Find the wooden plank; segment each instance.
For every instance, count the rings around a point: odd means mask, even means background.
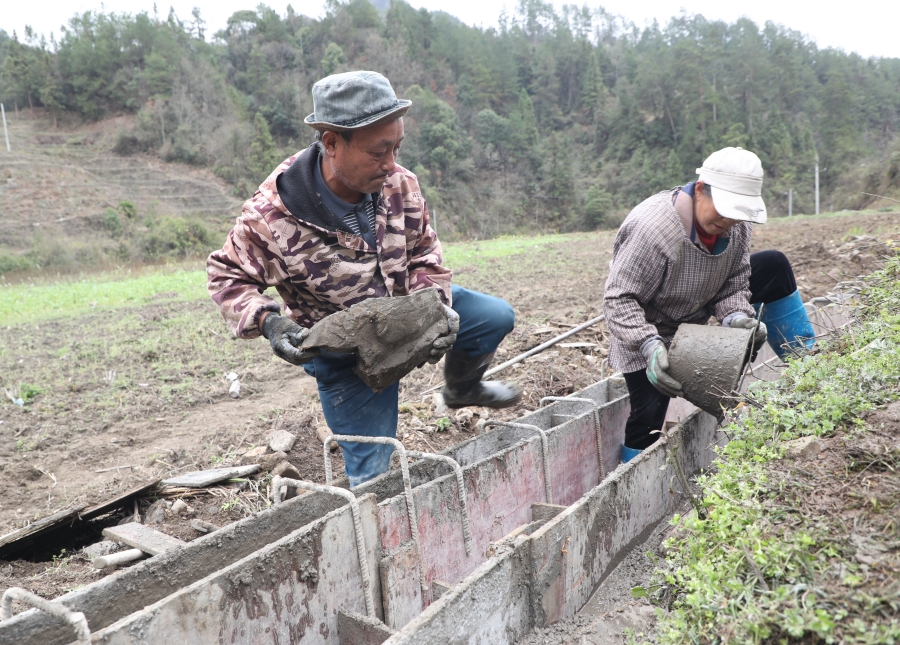
[[[0,557],[14,553],[28,546],[38,537],[60,528],[69,527],[78,521],[79,513],[84,507],[83,505],[60,511],[0,537]]]
[[[162,484],[166,486],[178,486],[194,488],[202,488],[231,478],[244,476],[255,473],[260,468],[256,463],[251,465],[222,468],[200,471],[196,471],[176,476],[162,481]]]
[[[150,482],[131,489],[113,498],[87,509],[82,513],[80,513],[80,519],[85,520],[89,520],[117,509],[123,506],[133,498],[142,496],[150,491],[160,483],[160,479],[156,479]]]
[[[435,602],[443,595],[452,588],[452,585],[439,580],[434,580],[432,583],[432,592],[433,602]]]
[[[392,636],[395,632],[376,619],[350,611],[339,610],[337,623],[340,645],[379,645]]]
[[[394,553],[382,559],[379,566],[385,614],[385,622],[391,629],[398,630],[422,612],[422,597],[417,564],[418,553],[414,544],[410,542]]]
[[[531,506],[533,521],[548,521],[566,509],[568,507],[559,505],[534,502]]]
[[[156,555],[185,545],[186,543],[179,539],[165,534],[138,523],[134,522],[107,528],[102,531],[104,536],[141,550],[151,555]]]

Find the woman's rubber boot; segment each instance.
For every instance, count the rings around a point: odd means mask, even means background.
[[[627,463],[636,457],[644,451],[642,450],[629,448],[623,444],[622,449],[621,459],[621,463]]]
[[[786,297],[764,305],[760,319],[766,326],[768,331],[768,342],[779,357],[783,359],[799,350],[812,348],[815,334],[798,290]],[[754,308],[759,314],[760,303],[755,303]]]
[[[442,391],[445,404],[450,408],[459,408],[471,406],[480,406],[494,408],[501,408],[513,406],[521,399],[523,392],[521,388],[513,384],[501,381],[480,381],[493,358],[495,352],[474,356],[458,351],[452,350],[445,355],[445,385]]]

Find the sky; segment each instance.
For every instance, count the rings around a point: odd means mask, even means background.
[[[666,2],[662,0],[595,0],[587,3],[590,7],[602,6],[611,13],[643,26],[656,19],[662,24],[683,10],[690,14],[702,14],[708,19],[732,22],[743,15],[758,23],[773,21],[805,34],[821,48],[835,47],[864,56],[900,57],[900,3],[896,0],[856,0],[851,3],[838,3],[789,0],[755,0],[751,2],[728,2],[721,0],[684,0],[680,2]],[[141,11],[153,12],[153,0],[107,0],[103,3],[93,0],[30,0],[26,2],[5,2],[0,11],[0,29],[22,33],[26,24],[49,37],[50,31],[59,35],[60,28],[73,14],[91,10],[137,13]],[[511,13],[516,0],[408,0],[412,6],[445,11],[471,25],[494,26],[504,8]],[[171,5],[182,19],[190,19],[192,7],[199,7],[209,34],[225,27],[227,18],[237,10],[254,8],[259,0],[158,0],[158,12],[165,15]],[[293,7],[297,12],[313,17],[321,17],[324,12],[324,0],[293,0]],[[288,3],[283,0],[272,0],[264,3],[283,14]],[[555,5],[563,4],[557,0],[552,0]]]

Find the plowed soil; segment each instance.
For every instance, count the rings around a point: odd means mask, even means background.
[[[7,382],[33,383],[52,382],[24,408],[0,403],[0,469],[5,485],[0,497],[0,534],[67,507],[95,504],[140,484],[177,473],[235,463],[251,448],[264,445],[276,429],[290,430],[299,438],[286,458],[306,480],[324,482],[322,444],[315,431],[323,422],[314,380],[298,369],[273,357],[266,341],[232,341],[212,302],[162,302],[128,310],[0,329],[0,373]],[[454,266],[459,284],[506,298],[516,309],[517,327],[504,342],[495,361],[504,361],[602,312],[602,294],[612,250],[613,232],[575,235],[544,247],[535,255],[524,253],[488,261],[485,267]],[[608,337],[602,323],[563,341],[576,347],[559,345],[504,372],[501,376],[522,385],[526,393],[519,407],[502,411],[475,409],[436,412],[431,392],[442,380],[440,364],[415,371],[402,380],[399,437],[412,450],[437,451],[470,437],[480,419],[512,419],[538,407],[541,396],[564,396],[602,378]],[[826,294],[838,282],[872,271],[879,262],[879,240],[897,234],[900,213],[850,213],[823,217],[774,220],[754,233],[754,250],[781,248],[793,262],[804,299]],[[34,551],[21,560],[0,564],[0,589],[17,584],[51,597],[102,575],[92,571],[74,543],[54,561],[44,552]],[[187,527],[192,516],[223,524],[266,507],[265,481],[215,487],[185,499],[192,509],[179,516],[167,511],[165,523],[156,527],[188,540],[200,535]],[[235,371],[243,384],[240,398],[230,399],[224,372]],[[65,374],[85,374],[65,361],[93,367],[94,377],[80,382]],[[115,374],[129,374],[134,387],[115,389]],[[153,351],[137,346],[135,338],[157,337]],[[339,450],[332,456],[338,473],[342,463]],[[153,499],[141,501],[138,512],[143,514]]]

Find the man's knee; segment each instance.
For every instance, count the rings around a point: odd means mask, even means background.
[[[513,308],[507,301],[498,298],[498,303],[495,317],[497,318],[495,323],[499,329],[503,331],[504,336],[509,334],[513,329],[515,325],[515,313]]]

